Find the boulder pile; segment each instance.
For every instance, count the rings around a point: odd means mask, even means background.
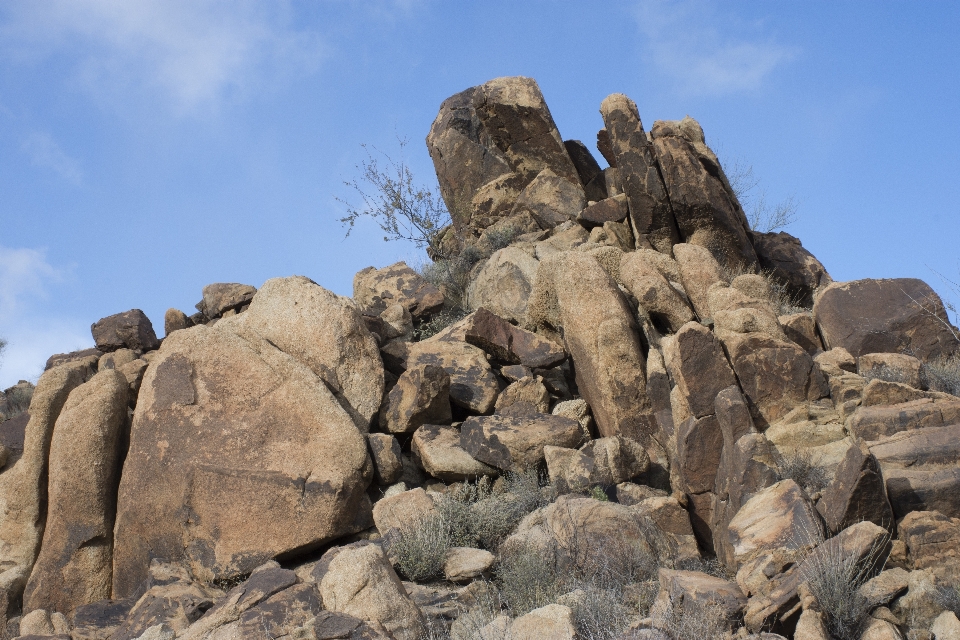
[[[634,102],[620,93],[603,100],[597,143],[605,168],[580,140],[563,140],[535,80],[500,77],[444,100],[426,140],[453,224],[440,232],[438,261],[477,255],[457,304],[471,307],[456,318],[450,284],[400,263],[357,273],[351,300],[300,276],[268,280],[261,288],[225,282],[204,287],[197,314],[168,310],[163,340],[137,308],[94,323],[94,349],[51,357],[25,412],[0,425],[0,637],[97,639],[572,638],[960,638],[960,385],[947,383],[960,369],[958,333],[931,287],[914,278],[833,282],[823,265],[790,234],[753,232],[721,165],[696,120],[658,121],[646,131]]]

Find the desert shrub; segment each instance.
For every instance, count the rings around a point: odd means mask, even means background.
[[[388,538],[388,551],[395,560],[395,565],[405,577],[413,581],[421,581],[443,575],[443,568],[447,552],[452,546],[451,532],[446,519],[440,514],[434,513],[426,516],[409,525],[405,526]]]
[[[451,640],[475,640],[479,638],[486,637],[490,640],[489,636],[481,633],[481,629],[501,615],[505,606],[500,593],[494,583],[488,582],[475,582],[473,591],[476,595],[476,601],[470,608],[459,615],[455,621],[451,624],[449,636]]]
[[[485,243],[490,253],[492,253],[508,246],[521,234],[521,229],[513,226],[508,226],[501,228],[490,228],[485,233]]]
[[[821,610],[825,614],[827,630],[836,640],[855,640],[860,637],[863,625],[871,609],[870,602],[859,592],[859,588],[882,568],[878,566],[881,551],[889,541],[881,540],[862,559],[856,554],[845,552],[840,544],[818,545],[800,566],[802,580],[806,581],[810,591],[816,598]]]
[[[418,268],[420,275],[443,293],[445,301],[443,309],[429,318],[418,323],[414,329],[414,340],[423,340],[432,336],[468,315],[470,311],[467,299],[467,290],[470,280],[470,273],[475,264],[483,259],[483,255],[476,247],[468,246],[458,256],[447,259],[442,258],[432,262],[421,264]]]
[[[801,296],[791,293],[786,284],[777,278],[772,270],[741,264],[731,268],[721,266],[721,274],[728,284],[738,276],[746,274],[760,275],[766,282],[770,290],[769,301],[778,315],[788,315],[811,310],[802,304]]]
[[[727,637],[730,624],[721,606],[711,603],[681,602],[677,601],[668,605],[668,609],[661,613],[662,624],[659,628],[672,640],[692,640],[717,639]]]
[[[923,364],[921,372],[925,385],[928,389],[960,396],[960,356],[953,356],[934,360]]]
[[[588,583],[580,588],[581,594],[574,602],[572,608],[576,627],[578,631],[578,637],[584,640],[612,640],[620,637],[632,618],[632,612],[624,602],[622,592]]]
[[[594,486],[589,492],[589,496],[599,501],[609,501],[609,497],[602,487],[598,486]]]
[[[750,229],[759,232],[772,232],[780,230],[795,222],[797,218],[799,205],[795,197],[791,196],[775,205],[767,204],[765,190],[759,189],[760,181],[754,175],[752,166],[739,159],[727,164],[725,172],[730,187],[745,212]]]
[[[900,383],[909,383],[909,376],[903,371],[884,364],[879,367],[875,367],[865,372],[863,376],[867,382],[876,379],[887,382]]]
[[[778,468],[778,473],[780,480],[790,479],[794,481],[810,495],[824,490],[829,483],[826,473],[820,466],[814,464],[809,453],[795,449],[792,455],[784,456]]]
[[[538,608],[553,603],[564,591],[561,578],[554,557],[533,546],[517,545],[501,551],[495,572],[497,584],[504,601],[515,617]]]
[[[457,308],[445,308],[429,318],[416,323],[413,335],[415,341],[425,340],[439,333],[448,327],[466,317],[470,313],[466,310]]]
[[[18,384],[8,389],[0,395],[0,422],[11,419],[27,411],[29,408],[34,392],[34,386],[30,384]]]
[[[715,557],[709,558],[695,557],[697,558],[688,558],[674,564],[675,568],[679,570],[701,572],[719,578],[730,580],[735,578],[721,561]]]

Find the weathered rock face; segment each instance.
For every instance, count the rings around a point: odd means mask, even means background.
[[[378,545],[367,543],[358,543],[329,550],[312,573],[318,584],[324,607],[330,611],[349,614],[361,619],[379,622],[398,640],[417,640],[424,629],[424,620],[422,614],[410,598],[383,551]]]
[[[776,233],[768,233],[750,232],[749,235],[762,268],[770,271],[775,278],[786,285],[790,294],[801,306],[808,307],[813,304],[814,293],[832,281],[824,266],[808,251],[802,245],[799,239],[783,231]]]
[[[174,308],[170,308],[165,312],[164,321],[164,325],[165,335],[169,335],[175,331],[191,327],[195,324],[192,319],[183,312]]]
[[[556,176],[582,188],[577,171],[566,150],[538,86],[533,79],[506,76],[466,90],[444,101],[427,137],[427,146],[433,159],[443,198],[458,230],[469,230],[476,234],[509,214],[521,191],[545,169],[551,170]]]
[[[700,319],[704,320],[711,317],[711,310],[708,298],[708,292],[713,285],[725,282],[718,262],[712,255],[708,249],[694,244],[681,243],[674,246],[674,253],[681,277],[681,281],[685,291]]]
[[[85,359],[71,361],[46,371],[39,379],[30,406],[29,420],[25,429],[22,455],[13,467],[6,470],[0,477],[0,585],[14,600],[21,594],[34,564],[43,533],[44,512],[47,494],[48,455],[55,424],[70,393],[91,377],[97,358],[89,357]]]
[[[955,583],[960,577],[960,520],[948,517],[936,511],[914,511],[904,517],[898,527],[900,537],[906,544],[910,566],[916,570],[928,570],[947,583]]]
[[[228,311],[237,310],[249,303],[258,290],[254,286],[236,283],[214,283],[204,287],[202,291],[202,301],[195,306],[208,319],[220,318]]]
[[[233,331],[241,328],[248,337],[261,318],[257,311],[260,294],[271,292],[270,280],[246,313],[220,321],[217,325],[176,332],[166,340],[143,381],[120,486],[115,537],[113,591],[115,598],[128,596],[140,585],[151,556],[189,563],[196,575],[211,578],[236,576],[283,552],[308,548],[370,525],[370,506],[365,493],[372,471],[363,435],[319,376],[305,364],[313,354],[294,351],[303,361],[274,347],[287,343],[281,331],[283,324],[299,318],[304,325],[297,330],[315,338],[321,349],[337,337],[334,314],[308,315],[309,299],[285,310],[276,299],[270,299],[277,321],[270,326],[274,341],[242,339]],[[351,362],[351,366],[376,372],[378,363]],[[240,326],[246,317],[255,321]]]
[[[460,431],[455,427],[436,425],[425,425],[414,433],[411,445],[412,450],[418,456],[423,467],[429,474],[446,482],[455,482],[465,480],[472,480],[485,475],[497,475],[497,469],[476,460],[460,446]]]
[[[399,262],[392,265],[378,269],[367,267],[356,274],[353,281],[354,299],[361,307],[379,314],[393,304],[400,304],[409,311],[416,320],[438,311],[445,301],[440,291],[403,262]]]
[[[861,521],[869,521],[886,528],[891,528],[893,524],[893,513],[888,502],[880,466],[865,444],[859,443],[850,448],[837,470],[833,482],[824,492],[818,507],[828,529],[833,534]]]
[[[381,534],[385,534],[392,529],[402,529],[415,523],[434,511],[434,501],[422,488],[418,488],[398,493],[380,500],[374,505],[373,514],[375,525]]]
[[[541,317],[555,315],[557,325],[561,326],[567,349],[574,361],[577,381],[581,394],[590,406],[600,434],[604,436],[624,435],[646,445],[658,430],[645,391],[646,362],[640,346],[636,325],[627,303],[616,284],[595,258],[586,253],[574,251],[552,256],[542,263],[538,275],[538,287],[543,286],[546,300],[541,302]]]
[[[644,255],[637,252],[624,253],[620,261],[620,279],[633,296],[637,299],[640,307],[649,313],[655,325],[666,332],[675,333],[685,324],[694,319],[695,315],[684,295],[677,291],[658,270],[647,262]]]
[[[49,458],[48,510],[42,544],[24,594],[24,610],[43,609],[68,613],[78,606],[109,598],[112,584],[112,543],[115,506],[114,489],[120,452],[121,431],[126,422],[128,383],[121,373],[110,369],[100,372],[88,382],[71,392],[57,420],[51,443]]]
[[[255,342],[265,340],[306,366],[327,385],[361,430],[366,431],[379,410],[384,388],[383,367],[376,341],[362,322],[357,308],[350,300],[336,295],[303,276],[267,280],[246,311],[238,317],[230,329],[245,339]]]
[[[149,318],[139,308],[103,318],[91,326],[91,332],[99,350],[103,352],[110,352],[122,348],[144,351],[155,349],[160,345]]]
[[[408,368],[426,365],[442,367],[450,377],[450,401],[468,410],[483,414],[492,411],[499,390],[499,386],[485,353],[480,349],[464,342],[433,339],[426,341],[415,343],[410,346],[406,363]]]
[[[588,201],[598,202],[607,198],[606,185],[601,168],[587,146],[579,140],[565,140],[564,145],[576,169],[584,188],[586,197]]]
[[[367,440],[374,468],[374,474],[376,482],[381,485],[390,485],[397,481],[402,473],[402,453],[397,439],[391,435],[376,433],[367,435]]]
[[[468,418],[461,427],[460,447],[475,459],[502,470],[516,470],[533,469],[544,460],[543,448],[547,445],[569,448],[578,446],[583,436],[579,423],[574,420],[560,416],[541,414],[531,414],[520,416],[499,415]]]
[[[942,301],[927,284],[917,279],[902,278],[898,279],[869,279],[847,282],[836,282],[825,287],[815,303],[814,312],[826,348],[843,347],[855,357],[871,353],[891,353],[908,351],[922,360],[955,354],[960,345],[944,323],[948,321]]]
[[[680,121],[656,121],[651,132],[653,144],[679,232],[684,242],[705,247],[711,252],[717,261],[729,267],[750,266],[757,263],[756,254],[747,234],[748,226],[745,215],[731,188],[715,155],[706,145],[702,129],[696,121],[688,117]]]
[[[680,241],[669,198],[660,173],[652,145],[647,138],[635,103],[623,94],[612,94],[602,102],[600,110],[603,118],[623,190],[627,200],[632,226],[641,246],[648,246],[669,255],[673,245]]]
[[[587,204],[582,186],[558,175],[547,167],[537,175],[521,192],[512,211],[512,216],[527,215],[533,218],[541,229],[551,229],[576,218]]]
[[[448,424],[452,418],[450,402],[450,376],[442,367],[429,364],[409,367],[400,377],[388,396],[387,405],[381,413],[380,420],[381,427],[392,433],[412,433],[425,424]]]
[[[482,307],[509,321],[519,323],[525,321],[528,303],[539,263],[532,248],[516,246],[510,246],[494,252],[484,264],[475,278],[468,287],[468,301],[471,307],[477,309]]]
[[[520,364],[532,368],[549,368],[562,362],[567,356],[563,349],[556,344],[537,335],[511,324],[502,318],[482,307],[459,323],[457,334],[466,342],[482,349],[498,362],[506,364]]]

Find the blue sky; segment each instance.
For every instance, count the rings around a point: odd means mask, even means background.
[[[790,228],[839,281],[867,277],[920,277],[947,293],[932,270],[957,277],[960,197],[960,4],[944,2],[528,2],[352,1],[6,0],[0,4],[0,334],[11,342],[0,368],[0,388],[38,376],[47,355],[92,345],[88,326],[101,317],[132,308],[144,309],[161,335],[164,311],[171,306],[191,312],[204,284],[225,280],[259,285],[268,278],[302,273],[340,294],[350,295],[353,273],[366,266],[422,258],[413,247],[383,241],[375,226],[362,226],[345,241],[336,196],[350,196],[342,181],[353,177],[365,142],[396,153],[396,135],[410,138],[408,160],[424,183],[435,180],[423,140],[443,98],[497,76],[524,75],[538,80],[563,137],[581,139],[593,148],[602,98],[616,91],[633,97],[648,129],[656,119],[697,118],[723,161],[750,164],[769,203],[795,196],[800,218]]]

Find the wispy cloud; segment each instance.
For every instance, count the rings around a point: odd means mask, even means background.
[[[72,63],[76,78],[101,98],[112,99],[132,88],[158,92],[177,111],[185,114],[217,108],[222,100],[246,96],[282,81],[315,71],[328,50],[317,33],[296,29],[289,3],[246,0],[53,0],[38,2],[31,0],[9,0],[0,11],[0,40],[7,56],[21,60],[61,54]]]
[[[27,155],[34,166],[54,171],[67,181],[77,186],[81,184],[83,175],[79,163],[65,153],[49,133],[36,132],[27,136],[21,144],[21,148]]]
[[[48,262],[44,251],[27,248],[11,248],[0,246],[0,321],[8,321],[21,311],[26,301],[31,298],[44,298],[47,294],[47,288],[49,284],[62,281],[65,275],[64,271],[55,267]]]
[[[698,1],[641,0],[637,10],[637,20],[650,61],[658,71],[670,77],[681,92],[694,95],[720,95],[757,89],[776,68],[794,57],[798,49],[777,42],[773,36],[764,32],[762,24],[757,23],[745,25],[715,10],[710,3]]]
[[[94,346],[87,324],[61,319],[42,318],[44,319],[24,319],[14,325],[5,325],[0,330],[9,344],[0,357],[0,389],[11,386],[21,379],[36,381],[42,373],[46,360],[55,353],[65,353]]]

